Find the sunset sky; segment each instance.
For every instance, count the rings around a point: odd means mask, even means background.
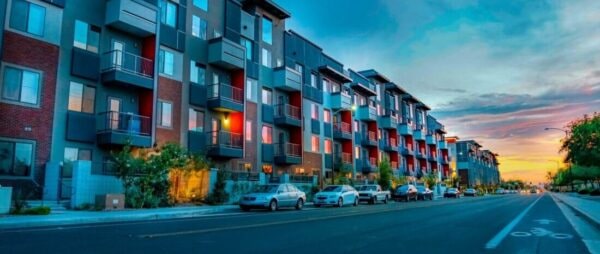
[[[556,161],[563,158],[558,152],[559,141],[565,134],[559,131],[544,131],[544,127],[563,127],[572,119],[600,110],[600,1],[508,1],[502,0],[481,2],[454,0],[450,1],[384,0],[275,0],[279,5],[291,12],[292,18],[287,21],[287,27],[304,35],[322,47],[325,52],[355,70],[374,68],[383,73],[434,109],[430,113],[445,124],[449,135],[456,135],[463,139],[476,139],[484,147],[500,154],[500,170],[503,179],[520,179],[537,182],[544,181],[545,171],[556,169]]]

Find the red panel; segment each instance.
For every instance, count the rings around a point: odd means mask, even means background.
[[[378,158],[378,149],[374,147],[371,147],[368,149],[369,153],[369,157],[376,158]]]
[[[352,153],[352,149],[353,149],[352,145],[352,141],[350,140],[346,141],[343,141],[342,144],[342,152],[347,153]]]
[[[389,153],[390,157],[390,161],[392,162],[396,162],[400,161],[398,159],[398,153],[392,152],[393,153]]]
[[[352,124],[351,113],[350,111],[342,111],[341,114],[341,121],[349,124]]]
[[[376,122],[368,122],[368,131],[378,132],[376,131],[378,131]]]
[[[139,114],[143,116],[150,117],[152,117],[153,109],[153,91],[149,90],[140,90],[138,94],[139,96]]]
[[[289,104],[293,106],[301,108],[302,103],[302,99],[301,94],[300,92],[294,92],[289,94],[290,95],[289,97],[290,99]]]
[[[231,132],[234,133],[243,133],[244,119],[244,117],[243,112],[234,112],[229,114],[230,128]]]
[[[302,131],[296,130],[298,131],[290,131],[290,142],[296,144],[302,144]]]
[[[239,70],[237,71],[233,71],[231,74],[231,78],[232,84],[230,84],[234,87],[244,90],[245,84],[245,77],[244,72],[243,70]]]
[[[152,37],[148,37],[143,40],[142,52],[142,56],[145,58],[151,59],[153,60],[155,59],[156,45],[156,37],[154,36],[150,36]]]

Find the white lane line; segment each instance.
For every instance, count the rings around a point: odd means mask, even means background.
[[[485,247],[487,249],[495,249],[502,241],[514,228],[522,219],[526,214],[543,196],[544,195],[542,195],[526,208],[497,234],[489,241],[487,243]]]

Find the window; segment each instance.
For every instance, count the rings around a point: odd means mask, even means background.
[[[311,73],[310,79],[311,78],[310,82],[311,86],[316,88],[317,86],[317,79],[315,74]]]
[[[375,84],[376,90],[377,97],[376,95],[376,97],[378,101],[381,101],[381,85],[377,84]]]
[[[325,111],[324,109],[324,122],[327,123],[331,123],[331,111],[326,109]]]
[[[95,88],[90,86],[86,86],[82,84],[75,82],[71,82],[70,85],[69,91],[68,110],[73,111],[88,113],[94,113],[95,93]]]
[[[311,118],[317,120],[319,120],[319,108],[317,104],[316,103],[312,103],[311,106]]]
[[[271,52],[268,50],[264,48],[262,48],[262,65],[266,67],[271,68],[272,66]]]
[[[315,135],[312,135],[311,138],[311,151],[314,152],[320,152],[320,141],[319,136]]]
[[[173,76],[174,74],[174,54],[171,52],[161,49],[160,48],[159,55],[159,69],[161,74],[164,74],[169,76]]]
[[[204,124],[204,112],[195,110],[196,109],[191,108],[189,109],[188,130],[190,131],[203,132]]]
[[[169,128],[172,127],[172,104],[168,102],[163,101],[159,101],[158,106],[158,125],[161,127],[165,127]]]
[[[31,172],[32,167],[33,155],[33,151],[34,147],[33,143],[25,142],[14,141],[0,140],[0,175],[19,176],[29,176]]]
[[[87,161],[91,161],[92,159],[92,151],[89,149],[84,149],[68,147],[65,147],[64,160],[66,162],[71,162],[80,160]]]
[[[205,85],[206,77],[206,70],[204,66],[192,60],[190,63],[190,82],[192,82],[199,85]]]
[[[304,84],[303,80],[304,78],[303,66],[297,63],[296,63],[294,67],[296,68],[294,68],[300,75],[300,84]]]
[[[272,174],[273,170],[272,165],[268,164],[263,164],[262,168],[263,172],[263,173],[268,174]]]
[[[252,41],[242,37],[240,40],[240,44],[245,48],[246,55],[246,59],[248,60],[252,60],[253,52],[253,46]]]
[[[325,148],[324,146],[325,154],[331,154],[332,152],[332,140],[330,139],[325,139],[324,144]]]
[[[40,73],[8,66],[4,68],[2,90],[2,99],[8,101],[27,104],[31,104],[35,105],[39,104],[40,82]]]
[[[205,11],[208,11],[208,0],[193,0],[193,5]]]
[[[246,126],[245,133],[246,141],[252,141],[252,121],[246,121]]]
[[[205,40],[207,39],[207,22],[203,19],[197,16],[193,15],[192,18],[192,36]]]
[[[262,103],[268,105],[272,105],[272,91],[268,89],[264,88],[262,90]]]
[[[247,95],[246,95],[248,100],[253,102],[257,102],[257,81],[253,79],[247,78],[246,83],[246,91]]]
[[[44,36],[44,28],[46,9],[42,6],[21,0],[14,0],[12,3],[12,8],[10,18],[10,27],[17,30],[31,34],[39,36]]]
[[[273,31],[272,25],[272,21],[264,17],[262,19],[262,41],[269,44],[272,44],[272,29]]]
[[[177,25],[177,4],[174,3],[170,1],[167,1],[163,0],[161,6],[161,23],[172,27],[176,27]]]
[[[359,146],[355,146],[355,159],[360,159],[360,148]]]
[[[359,122],[356,120],[354,120],[353,125],[354,125],[353,129],[354,127],[354,132],[359,132],[360,128]]]
[[[100,28],[96,26],[90,25],[87,23],[79,20],[75,20],[75,24],[74,39],[73,46],[82,49],[95,53],[98,53],[99,42],[100,36]]]
[[[330,85],[331,85],[329,81],[327,79],[323,79],[323,91],[329,93],[331,93],[331,89]]]
[[[264,125],[262,127],[262,143],[265,144],[272,144],[272,127]]]

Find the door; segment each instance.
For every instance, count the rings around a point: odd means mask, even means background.
[[[114,40],[113,41],[112,46],[113,54],[112,59],[112,63],[114,68],[119,69],[123,66],[124,47],[124,43]]]
[[[108,100],[107,125],[108,125],[110,129],[117,130],[118,130],[120,126],[119,122],[120,122],[121,103],[121,99],[114,97],[109,97]]]

